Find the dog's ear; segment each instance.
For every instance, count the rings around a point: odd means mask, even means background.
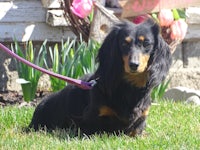
[[[101,49],[100,47],[99,52],[97,58],[98,63],[99,61],[99,66],[96,73],[104,82],[106,84],[104,88],[110,89],[110,90],[116,87],[120,78],[121,78],[122,73],[123,69],[123,62],[120,50],[119,43],[120,35],[120,31],[123,27],[123,23],[119,23],[121,24],[116,24],[111,30],[109,34],[107,36],[102,44]]]
[[[157,39],[158,39],[154,50],[152,54],[151,54],[149,70],[150,75],[149,73],[150,78],[149,83],[148,83],[151,88],[156,86],[160,84],[165,78],[168,72],[172,62],[172,58],[169,46],[164,40],[161,36],[161,35],[158,34]]]
[[[168,72],[171,65],[172,57],[171,59],[171,54],[169,46],[160,35],[160,26],[152,19],[148,19],[143,23],[146,27],[150,28],[154,38],[154,46],[153,50],[150,55],[150,58],[148,63],[149,79],[147,88],[148,87],[152,88],[160,84],[165,78]]]
[[[159,37],[160,33],[160,26],[154,21],[153,25],[152,23],[151,29],[154,35],[154,37],[157,41],[157,38],[159,41],[160,35]]]
[[[157,36],[159,35],[160,31],[160,27],[156,21],[154,19],[150,18],[148,19],[144,22],[145,26],[149,27],[149,29],[150,27],[152,31],[155,36]],[[157,37],[155,37],[155,38],[156,38]]]

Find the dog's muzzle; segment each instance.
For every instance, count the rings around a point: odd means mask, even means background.
[[[129,60],[129,66],[130,70],[134,72],[137,71],[138,68],[140,64],[140,53],[136,52],[135,52],[131,54],[130,53]]]
[[[129,62],[129,66],[132,72],[133,71],[137,71],[137,69],[139,66],[139,62],[135,62],[137,61],[133,62]]]

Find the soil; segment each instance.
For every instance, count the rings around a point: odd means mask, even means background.
[[[30,102],[28,102],[24,101],[22,94],[18,92],[14,91],[10,91],[4,92],[0,91],[0,106],[4,106],[3,107],[12,105],[16,105],[20,107],[25,106],[36,106],[42,99],[44,97],[50,94],[52,92],[47,92],[41,91],[36,93],[36,96],[34,100]]]

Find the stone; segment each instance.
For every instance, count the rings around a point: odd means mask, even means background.
[[[197,96],[196,95],[189,97],[186,101],[185,103],[187,104],[191,104],[195,105],[200,106],[200,98]]]
[[[200,69],[199,67],[195,68],[192,67],[188,68],[189,67],[185,68],[175,68],[171,67],[170,71],[166,80],[170,80],[170,85],[169,83],[168,89],[175,87],[182,86],[180,87],[185,87],[193,89],[198,90],[200,89]],[[199,63],[199,61],[197,61],[193,60],[194,64]]]
[[[191,97],[194,96],[200,97],[200,91],[198,90],[191,89],[186,87],[174,87],[170,89],[165,92],[164,97],[166,99],[177,101],[185,101]]]
[[[61,6],[61,2],[64,2],[61,0],[41,0],[43,7],[46,8],[50,9],[55,8],[60,8]]]
[[[186,10],[186,19],[187,23],[192,24],[199,24],[200,20],[200,8],[198,7],[188,7]]]
[[[66,19],[64,16],[64,11],[62,10],[47,10],[46,19],[46,23],[52,26],[69,26],[70,24]]]

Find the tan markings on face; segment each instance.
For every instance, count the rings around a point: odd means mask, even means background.
[[[139,63],[138,70],[137,68],[136,73],[141,73],[145,71],[147,67],[150,56],[147,54],[140,54],[139,59],[140,62]],[[129,66],[129,56],[123,56],[124,68],[125,72],[127,73],[131,73],[131,70]]]
[[[141,41],[144,41],[145,39],[145,37],[141,35],[142,36],[140,36],[137,38]]]
[[[129,73],[130,72],[129,61],[129,56],[123,56],[124,68],[125,72]]]
[[[139,61],[140,61],[139,66],[137,70],[138,73],[141,73],[145,71],[147,67],[150,56],[151,55],[145,54],[140,54],[139,58],[140,56]]]
[[[136,72],[132,73],[130,68],[129,65],[129,56],[123,56],[124,68],[125,72],[124,77],[125,80],[131,84],[137,87],[145,87],[147,82],[148,76],[147,67],[150,56],[147,54],[140,54],[139,58],[140,62],[138,69],[137,68]]]
[[[125,39],[125,40],[127,43],[131,43],[132,39],[130,36],[127,36]]]
[[[124,75],[124,79],[131,84],[137,87],[142,88],[140,87],[145,87],[147,82],[148,76],[148,75],[147,71],[145,71],[141,73],[125,73]]]

